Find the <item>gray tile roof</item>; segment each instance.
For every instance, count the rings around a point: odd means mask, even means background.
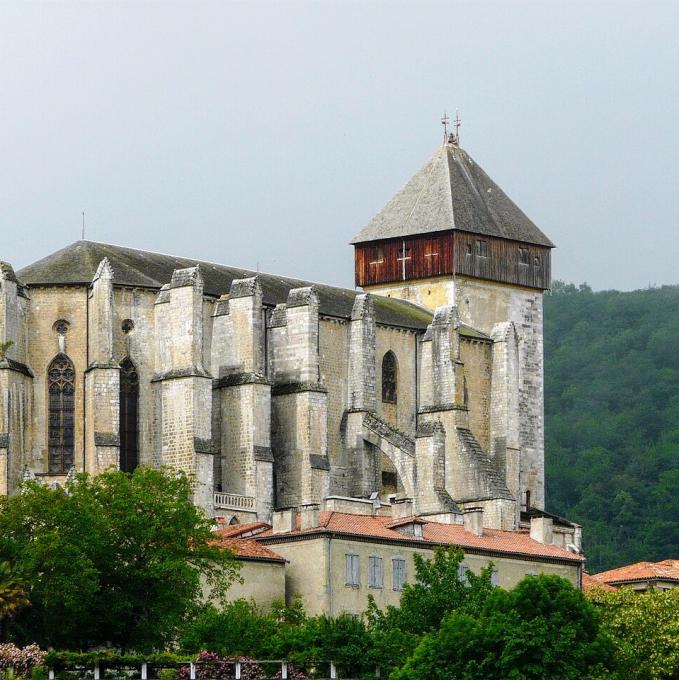
[[[265,304],[274,305],[286,301],[290,289],[313,285],[318,292],[321,314],[349,319],[357,291],[321,284],[196,260],[90,241],[78,241],[18,271],[16,276],[26,286],[51,285],[85,285],[91,282],[103,257],[108,257],[114,273],[114,284],[124,286],[157,289],[171,281],[173,270],[192,267],[199,263],[204,282],[204,294],[217,297],[229,292],[231,281],[259,275]],[[383,324],[424,330],[433,318],[429,311],[405,301],[374,295],[376,321]]]
[[[464,150],[453,144],[448,143],[441,146],[434,155],[388,203],[352,241],[352,244],[450,230],[458,230],[552,247],[553,243],[537,227],[488,176],[483,170]]]

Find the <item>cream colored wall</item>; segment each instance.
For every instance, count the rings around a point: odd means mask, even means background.
[[[417,336],[415,332],[385,326],[377,325],[376,330],[376,398],[378,414],[393,426],[412,437],[415,435],[416,419],[416,340]],[[397,401],[395,405],[382,402],[382,363],[384,356],[390,349],[396,356],[398,365],[397,386]]]
[[[229,589],[227,595],[229,601],[240,599],[254,600],[258,607],[265,609],[269,609],[275,600],[285,601],[285,563],[279,563],[249,560],[238,560],[241,566],[239,574],[244,583],[234,582]]]
[[[320,536],[309,540],[284,542],[267,545],[278,554],[288,560],[286,567],[285,585],[286,603],[291,604],[297,596],[302,598],[306,611],[310,616],[331,612],[328,583],[328,538]]]
[[[302,597],[307,612],[314,615],[323,613],[337,615],[343,612],[359,614],[366,610],[369,595],[373,596],[378,606],[399,605],[401,592],[393,589],[393,574],[392,559],[399,557],[406,559],[406,581],[413,582],[415,576],[414,555],[419,554],[428,560],[433,557],[434,550],[432,546],[412,544],[397,545],[359,541],[338,537],[319,537],[296,542],[266,543],[269,547],[290,561],[287,567],[287,602],[291,601],[295,594]],[[529,574],[556,574],[578,585],[578,564],[556,564],[534,561],[528,559],[466,553],[463,561],[475,574],[492,561],[498,573],[499,585],[508,590]],[[381,589],[368,587],[368,568],[370,555],[383,557],[383,585]],[[345,561],[347,552],[359,555],[360,585],[356,587],[346,585]]]

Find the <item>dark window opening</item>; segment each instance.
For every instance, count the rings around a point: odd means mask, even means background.
[[[382,471],[381,475],[382,479],[382,485],[383,489],[392,490],[397,491],[397,476],[396,472],[388,471]]]
[[[534,265],[535,267],[539,267],[540,265],[540,257],[537,255],[535,255],[534,258]]]
[[[395,355],[392,351],[388,351],[384,356],[382,364],[382,401],[388,403],[397,403],[397,361]]]
[[[369,265],[376,265],[383,264],[384,260],[384,256],[382,248],[371,248],[369,251]]]
[[[529,264],[529,252],[527,248],[520,247],[519,250],[519,262],[521,265],[528,266]]]
[[[471,257],[473,253],[473,246],[471,242],[467,242],[466,245],[466,255],[467,257]]]
[[[480,257],[488,257],[488,245],[487,241],[483,240],[476,240],[477,250],[477,255]]]
[[[135,366],[130,359],[126,358],[121,362],[120,369],[120,469],[125,472],[131,472],[139,465],[138,444],[138,413],[139,381]]]
[[[59,354],[54,358],[48,369],[48,469],[51,474],[65,474],[74,464],[74,415],[75,371],[74,366],[70,359],[64,354]]]

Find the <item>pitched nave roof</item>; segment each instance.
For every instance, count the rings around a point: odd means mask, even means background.
[[[159,289],[171,280],[173,271],[200,265],[205,294],[216,297],[228,293],[233,280],[258,276],[262,287],[264,303],[270,305],[284,303],[290,290],[313,285],[318,293],[321,314],[350,319],[354,300],[359,291],[330,286],[322,284],[197,260],[91,241],[80,240],[18,271],[17,278],[26,286],[71,285],[86,285],[92,282],[101,260],[107,256],[113,270],[115,284],[121,286]],[[424,330],[433,318],[430,312],[409,302],[374,295],[376,321],[383,324]]]

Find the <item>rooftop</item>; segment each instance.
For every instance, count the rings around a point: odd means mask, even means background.
[[[199,265],[204,282],[204,294],[215,297],[228,293],[233,280],[258,276],[262,287],[264,303],[271,306],[286,302],[289,291],[295,288],[314,286],[318,294],[321,314],[334,317],[350,319],[354,300],[359,291],[331,286],[198,260],[91,241],[80,240],[18,271],[16,276],[26,286],[71,285],[90,285],[101,261],[107,256],[114,274],[114,283],[119,286],[143,288],[158,290],[171,280],[173,271]],[[431,312],[414,304],[393,298],[374,296],[376,321],[381,324],[424,330],[433,318]]]
[[[353,240],[354,244],[371,241],[411,236],[428,233],[452,230],[457,230],[551,247],[555,244],[527,217],[464,150],[452,143],[446,143],[439,148],[432,157],[405,185]]]
[[[482,537],[466,531],[462,525],[440,523],[425,521],[423,525],[423,534],[422,539],[396,530],[401,523],[395,523],[391,517],[352,514],[332,511],[320,512],[318,527],[284,533],[273,534],[270,529],[259,534],[256,539],[271,544],[290,539],[327,533],[338,534],[367,539],[402,541],[431,545],[452,545],[467,550],[553,559],[581,563],[585,558],[554,545],[545,545],[531,539],[527,531],[506,531],[484,528]]]
[[[216,532],[216,538],[215,543],[221,547],[232,551],[236,558],[250,560],[285,563],[287,561],[283,557],[260,543],[253,538],[231,537],[227,535],[222,535],[222,530]]]
[[[646,581],[679,581],[679,560],[673,559],[669,559],[658,562],[639,562],[599,573],[594,575],[595,579],[606,584],[617,585],[627,583]]]

